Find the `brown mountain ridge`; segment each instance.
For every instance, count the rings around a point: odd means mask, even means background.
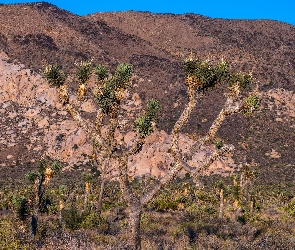
[[[184,78],[181,67],[181,59],[192,52],[204,59],[208,58],[219,59],[223,57],[232,64],[233,70],[252,71],[263,98],[263,106],[253,119],[245,119],[238,115],[226,122],[219,133],[220,137],[228,140],[236,146],[236,162],[255,162],[261,169],[262,178],[268,172],[262,168],[274,165],[286,168],[289,164],[294,165],[294,126],[293,105],[295,86],[295,26],[280,22],[260,20],[255,21],[215,19],[193,14],[178,15],[170,14],[154,14],[146,12],[128,12],[96,13],[85,16],[76,15],[45,2],[28,4],[0,5],[0,49],[4,51],[12,61],[21,63],[36,72],[41,72],[43,62],[60,63],[67,72],[73,70],[75,60],[93,60],[94,63],[104,63],[113,70],[120,61],[132,63],[139,81],[134,89],[144,101],[152,97],[161,100],[161,112],[159,127],[169,133],[174,123],[179,116],[186,101]],[[185,132],[203,134],[221,108],[224,99],[220,90],[216,90],[202,98]],[[15,165],[15,159],[10,160],[5,158],[5,163]],[[2,143],[0,150],[8,152],[7,145]],[[280,157],[271,157],[274,151],[278,153]],[[2,125],[9,121],[2,116]],[[18,125],[9,120],[11,128]]]

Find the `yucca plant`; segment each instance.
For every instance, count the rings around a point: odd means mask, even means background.
[[[34,171],[31,171],[26,174],[26,178],[33,186],[34,194],[35,196],[33,201],[32,202],[32,224],[31,222],[32,228],[32,233],[34,238],[37,232],[38,218],[38,214],[42,204],[42,200],[46,191],[48,184],[52,178],[60,173],[62,169],[62,165],[59,161],[54,161],[51,163],[47,160],[45,158],[41,158],[37,163],[37,165],[38,169]]]
[[[76,63],[77,68],[76,71],[76,77],[78,81],[79,85],[77,93],[77,97],[79,101],[83,101],[85,98],[86,92],[87,86],[86,88],[86,83],[89,79],[91,76],[92,71],[92,67],[91,62],[79,62],[81,63]]]

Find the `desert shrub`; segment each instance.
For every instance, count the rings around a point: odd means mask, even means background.
[[[284,208],[284,209],[290,216],[295,217],[295,199],[293,198]]]
[[[76,207],[72,206],[70,209],[66,209],[62,211],[62,219],[65,224],[66,228],[73,230],[79,229],[81,226],[81,224],[86,217],[87,215],[84,213],[79,213],[79,211]]]
[[[184,209],[188,200],[188,196],[186,196],[180,192],[175,191],[177,192],[172,192],[162,193],[157,197],[151,201],[150,207],[157,211],[168,211],[170,210],[175,211],[179,209]]]
[[[222,140],[218,139],[216,139],[215,144],[215,145],[217,149],[221,149],[223,147],[223,143]]]
[[[109,227],[107,222],[106,221],[99,213],[95,212],[89,212],[91,213],[87,214],[81,223],[81,227],[91,229],[96,229],[101,233],[105,233],[107,232]]]
[[[0,249],[3,250],[26,250],[33,249],[32,245],[30,243],[26,243],[22,242],[21,241],[18,237],[18,231],[19,227],[17,223],[11,218],[4,218],[2,217],[0,221]]]

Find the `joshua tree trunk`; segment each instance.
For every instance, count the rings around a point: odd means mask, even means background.
[[[87,182],[85,184],[85,189],[84,204],[84,211],[86,211],[88,202],[88,198],[90,189],[90,184],[91,183]]]
[[[99,214],[101,213],[102,205],[103,194],[104,192],[105,180],[106,179],[102,178],[100,188],[100,190],[98,202],[98,207],[97,209]]]
[[[223,218],[224,203],[224,191],[222,188],[220,191],[220,203],[219,214],[219,218]]]
[[[32,218],[31,222],[32,234],[34,238],[34,240],[37,232],[38,216],[38,214],[42,197],[42,189],[43,179],[36,179],[35,182],[34,186],[35,192],[35,201],[33,204]]]
[[[250,202],[250,213],[251,219],[253,216],[254,206],[254,202],[252,199]]]
[[[140,228],[140,219],[142,211],[141,211],[142,209],[137,206],[133,206],[135,207],[132,207],[129,215],[130,220],[131,237],[131,241],[135,250],[139,250],[141,249],[141,245]]]
[[[64,207],[64,203],[62,199],[59,201],[59,220],[61,224],[62,222],[62,211]]]

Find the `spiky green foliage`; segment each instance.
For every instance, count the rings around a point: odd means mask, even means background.
[[[236,73],[237,74],[232,74],[229,79],[229,85],[231,86],[236,83],[239,83],[240,87],[243,89],[249,88],[252,82],[252,76],[250,74]]]
[[[140,136],[144,138],[151,134],[153,131],[153,124],[157,119],[158,112],[160,107],[158,101],[157,101],[153,99],[149,101],[148,101],[146,110],[144,112],[135,122],[134,125],[135,129],[140,135]]]
[[[38,179],[40,179],[42,175],[41,175],[39,171],[32,171],[28,172],[25,176],[25,177],[29,182],[33,183]]]
[[[66,78],[66,76],[63,71],[58,67],[60,66],[54,65],[47,65],[43,73],[43,77],[48,81],[51,86],[58,87],[62,86],[65,82]]]
[[[134,126],[136,130],[140,135],[142,137],[146,137],[152,133],[153,131],[153,129],[151,121],[144,115],[142,115],[136,120]]]
[[[120,64],[119,64],[114,75],[111,80],[111,82],[115,85],[114,88],[121,88],[126,89],[129,85],[128,86],[129,81],[131,78],[133,73],[133,69],[131,65],[126,63],[122,63]]]
[[[218,63],[216,67],[214,69],[215,73],[216,81],[220,83],[226,83],[228,80],[230,76],[229,67],[228,63],[222,59],[222,61]]]
[[[222,140],[218,139],[216,139],[215,144],[215,145],[217,149],[221,149],[223,147],[223,143]]]
[[[97,75],[97,79],[100,81],[106,80],[104,79],[107,78],[108,74],[107,68],[104,65],[100,64],[98,65],[97,66],[95,70],[95,74]]]
[[[251,167],[247,164],[243,164],[242,169],[241,168],[242,173],[247,180],[252,180],[258,177],[258,172],[250,168]]]
[[[76,78],[77,78],[79,83],[81,84],[85,84],[89,79],[91,75],[92,69],[92,67],[91,62],[82,62],[78,64],[76,64],[77,68],[76,73]]]
[[[243,115],[245,116],[249,116],[255,111],[259,109],[261,104],[260,102],[260,98],[257,95],[253,94],[246,98],[246,99],[243,106]]]
[[[295,199],[293,198],[284,208],[284,209],[290,216],[295,217]]]
[[[94,96],[99,106],[103,111],[106,114],[110,114],[110,111],[114,109],[117,109],[119,102],[119,101],[114,90],[112,85],[110,83],[106,83],[102,88],[95,91],[94,92]]]
[[[121,92],[128,88],[130,85],[130,80],[132,76],[132,72],[133,70],[131,65],[123,63],[118,66],[116,71],[114,75],[107,81],[106,81],[102,87],[98,89],[94,92],[94,96],[98,104],[105,114],[110,115],[116,111],[119,105],[121,98]],[[100,77],[100,79],[105,76],[106,72],[101,65],[98,77]]]
[[[88,182],[88,183],[92,181],[93,181],[93,175],[90,173],[83,172],[82,174],[82,178],[84,182]]]
[[[220,180],[216,182],[214,186],[216,188],[220,190],[223,189],[224,191],[226,187],[223,181],[224,180]]]
[[[231,74],[229,70],[229,67],[227,62],[223,60],[216,65],[214,65],[207,60],[203,61],[197,58],[190,58],[183,60],[183,67],[186,77],[186,83],[192,87],[198,90],[204,90],[215,87],[219,83],[228,83],[230,87],[237,83],[238,83],[241,89],[245,89],[249,88],[252,82],[252,78],[251,74],[245,74],[241,73]]]
[[[240,175],[237,175],[233,177],[234,184],[232,189],[232,193],[235,200],[239,201],[240,198],[241,188],[239,184],[240,180]]]
[[[228,64],[223,60],[216,65],[211,64],[208,60],[201,62],[197,57],[196,59],[192,58],[189,58],[183,61],[183,67],[185,74],[187,78],[187,84],[194,88],[198,90],[204,90],[215,87],[217,83],[222,83],[226,81],[229,77],[229,73]]]
[[[58,175],[61,171],[63,167],[61,163],[62,162],[56,161],[55,161],[51,164],[51,168],[53,171],[53,176],[54,176]]]
[[[51,177],[55,176],[60,173],[60,172],[62,169],[62,164],[58,161],[54,161],[50,166],[49,164],[45,159],[42,159],[37,162],[38,170],[28,172],[25,176],[28,181],[32,183],[34,183],[37,179],[41,180],[40,179],[44,178],[45,172],[47,167],[48,167],[49,165],[52,171]]]
[[[58,195],[62,196],[66,195],[68,191],[68,187],[65,185],[61,185],[59,186],[57,191]]]

